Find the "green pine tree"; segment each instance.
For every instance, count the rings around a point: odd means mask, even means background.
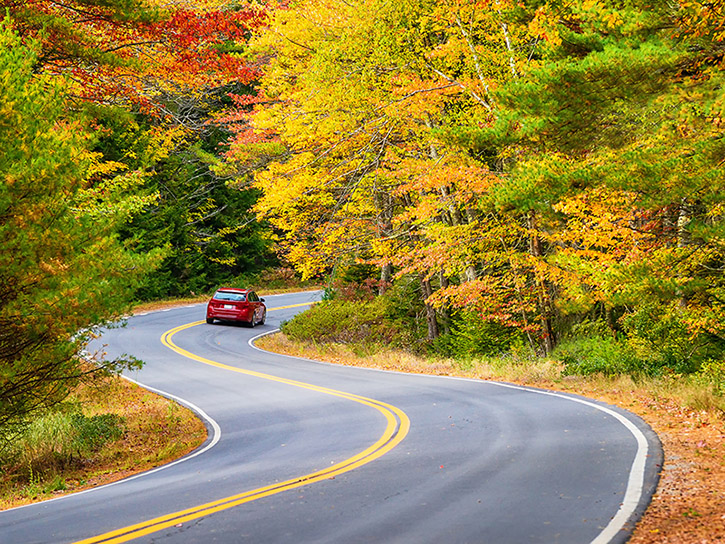
[[[86,365],[76,357],[90,333],[82,333],[124,312],[138,277],[152,265],[154,254],[140,256],[126,250],[114,233],[119,223],[142,204],[126,197],[122,189],[127,182],[107,186],[109,198],[91,188],[86,177],[96,158],[88,151],[93,142],[81,119],[67,116],[63,81],[38,75],[33,72],[39,49],[36,43],[25,43],[11,30],[7,21],[0,23],[0,164],[0,353],[0,431],[4,434],[38,411],[64,399],[70,388],[86,375],[106,371],[118,371],[125,363],[109,363],[98,366]]]

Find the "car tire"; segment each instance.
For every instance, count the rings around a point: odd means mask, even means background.
[[[206,323],[208,324],[212,324],[214,323],[214,319],[212,318],[206,318]]]
[[[254,328],[256,324],[255,319],[254,313],[249,323],[249,327],[252,328]]]
[[[264,325],[266,320],[266,310],[263,315],[261,321],[260,319],[259,325]]]

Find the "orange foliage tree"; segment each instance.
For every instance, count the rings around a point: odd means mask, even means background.
[[[252,30],[264,22],[263,10],[250,7],[232,10],[216,7],[213,1],[201,2],[186,6],[164,4],[150,0],[125,0],[110,3],[85,0],[25,0],[0,2],[0,7],[8,14],[16,31],[23,37],[38,39],[41,44],[41,52],[36,61],[38,70],[69,77],[75,84],[73,91],[79,99],[105,104],[129,104],[148,113],[173,113],[171,96],[207,90],[234,81],[252,81],[257,73],[236,53],[234,43],[243,42]]]
[[[457,297],[457,288],[495,269],[502,259],[518,250],[520,232],[500,228],[495,235],[489,226],[496,221],[512,222],[497,216],[495,209],[481,209],[479,198],[495,185],[501,171],[494,153],[483,149],[469,154],[458,141],[469,137],[465,127],[489,126],[496,118],[498,109],[493,92],[496,87],[525,70],[529,60],[524,50],[512,47],[515,40],[525,44],[531,39],[526,28],[509,29],[508,18],[512,2],[489,3],[415,1],[367,5],[325,1],[302,3],[293,9],[276,10],[270,26],[256,42],[257,48],[273,57],[262,80],[266,103],[257,109],[247,132],[242,156],[231,150],[229,160],[243,165],[260,157],[250,153],[250,131],[260,138],[273,132],[280,139],[267,169],[256,174],[256,185],[265,192],[256,209],[286,234],[282,242],[288,258],[308,277],[329,268],[330,264],[360,261],[379,264],[383,281],[389,280],[391,271],[417,274],[426,301],[430,339],[440,334],[434,307],[464,306],[472,291],[466,286]],[[481,296],[478,309],[487,318],[509,322],[517,318],[501,318],[503,301]],[[495,294],[509,301],[510,285],[499,278],[489,278]],[[513,313],[529,323],[531,305],[522,300]],[[432,297],[434,290],[445,286],[447,297]],[[266,141],[259,149],[263,155],[271,150]],[[462,131],[451,135],[451,126],[462,127]]]

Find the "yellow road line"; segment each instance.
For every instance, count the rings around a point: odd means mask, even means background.
[[[201,363],[234,372],[309,390],[346,399],[374,408],[384,416],[387,422],[384,432],[376,442],[356,455],[322,470],[282,482],[248,491],[235,495],[152,519],[77,542],[76,544],[113,544],[125,542],[177,525],[265,497],[334,477],[364,465],[388,453],[404,439],[410,429],[410,421],[406,414],[397,407],[376,400],[353,394],[231,366],[196,355],[173,344],[172,337],[177,333],[206,322],[198,321],[171,329],[162,335],[161,342],[174,351],[186,357]],[[300,304],[271,309],[273,310],[308,305]]]

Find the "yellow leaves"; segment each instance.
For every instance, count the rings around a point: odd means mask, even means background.
[[[391,79],[391,100],[384,104],[385,112],[405,122],[423,119],[431,115],[437,115],[447,102],[462,92],[461,88],[441,78],[429,79],[424,79],[406,74],[400,74]]]
[[[308,166],[314,157],[311,153],[301,153],[286,163],[273,163],[264,171],[260,171],[255,174],[255,186],[263,190],[264,194],[255,207],[255,211],[261,216],[270,215],[285,216],[285,228],[292,228],[305,220],[293,211],[301,207],[311,205],[323,205],[332,203],[331,195],[316,190],[320,187],[325,187],[330,180],[330,175],[313,169]]]
[[[304,0],[287,9],[274,12],[269,31],[255,39],[254,47],[271,57],[263,83],[265,94],[275,102],[258,110],[252,123],[257,131],[275,131],[289,151],[290,159],[271,163],[266,171],[255,173],[255,186],[264,192],[254,211],[288,234],[287,255],[306,275],[330,263],[330,256],[346,252],[368,258],[396,257],[396,251],[414,251],[406,245],[409,237],[419,235],[433,246],[425,261],[430,264],[451,259],[450,271],[465,269],[479,240],[491,241],[474,217],[479,201],[500,179],[470,157],[452,137],[438,136],[439,128],[464,127],[462,138],[491,123],[496,115],[489,103],[492,90],[512,77],[511,68],[526,61],[529,50],[518,46],[530,42],[528,28],[507,23],[516,2],[447,0],[432,3],[418,0],[357,2],[338,0]]]
[[[218,207],[214,199],[209,198],[202,204],[193,209],[188,211],[185,218],[186,222],[190,223],[194,223],[201,222],[206,216],[215,211]]]
[[[162,160],[168,157],[175,148],[187,138],[192,131],[186,128],[182,125],[171,127],[154,127],[151,131],[151,136],[148,150],[150,154],[150,159],[154,162]]]
[[[719,219],[725,216],[725,203],[721,202],[714,205],[709,209],[708,213],[708,217],[715,219]]]
[[[38,266],[41,271],[50,276],[53,276],[63,272],[64,271],[69,269],[68,264],[56,258],[56,259],[47,260],[43,260],[38,263]]]
[[[465,207],[475,205],[476,200],[486,193],[500,181],[499,176],[480,166],[473,164],[469,157],[450,153],[437,160],[428,159],[424,160],[406,159],[397,164],[397,176],[399,181],[396,194],[404,195],[409,194],[413,204],[395,220],[400,223],[410,221],[420,224],[425,224],[438,218],[443,214],[460,214]]]
[[[616,261],[625,258],[627,254],[648,241],[650,237],[636,228],[639,223],[636,206],[637,195],[631,192],[610,190],[606,188],[594,188],[569,198],[553,206],[554,210],[565,214],[568,227],[556,236],[556,240],[577,246],[576,253],[589,259],[602,259]]]
[[[144,195],[134,191],[142,186],[148,174],[137,171],[133,171],[111,177],[97,183],[93,186],[78,191],[74,204],[74,212],[78,215],[82,215],[99,220],[122,221],[129,218],[154,202],[159,198],[157,194]]]
[[[689,35],[695,38],[706,37],[711,39],[715,42],[720,42],[725,41],[725,1],[719,0],[704,2],[701,0],[683,0],[679,2],[680,9],[678,13],[681,25],[680,32],[684,35]]]
[[[11,118],[15,111],[16,103],[15,101],[8,101],[4,103],[0,103],[0,117],[7,119]]]
[[[605,18],[607,25],[611,30],[619,26],[623,23],[623,19],[621,15],[617,12],[613,12],[608,14]]]
[[[536,10],[534,18],[529,22],[528,29],[529,34],[535,37],[539,37],[548,42],[555,47],[562,45],[562,39],[559,32],[558,25],[558,15],[548,4],[541,7]]]
[[[236,259],[232,257],[228,258],[218,258],[211,255],[206,256],[210,261],[227,266],[234,266],[236,263]]]
[[[102,161],[103,153],[88,153],[88,158],[92,161],[88,169],[88,174],[89,178],[100,176],[105,177],[110,175],[128,169],[126,164],[114,161]]]
[[[411,250],[410,248],[400,242],[399,240],[379,236],[372,239],[370,245],[370,253],[384,265],[393,261],[395,257],[401,253],[408,254]]]

